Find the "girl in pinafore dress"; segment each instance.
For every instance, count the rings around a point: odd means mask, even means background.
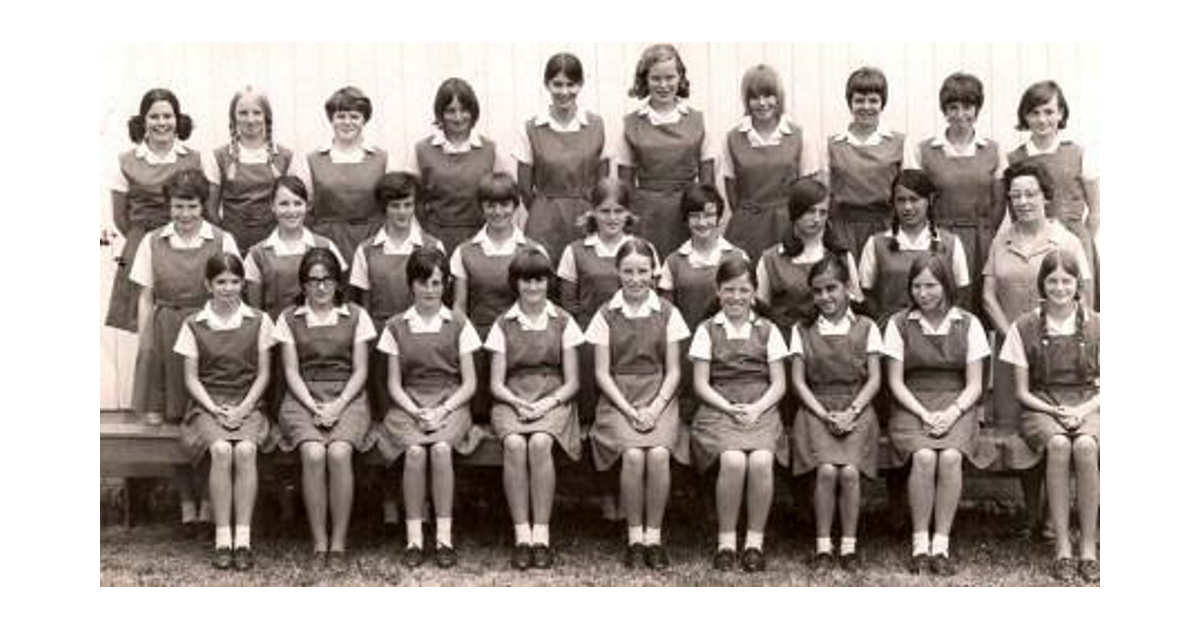
[[[740,565],[747,572],[764,571],[763,536],[774,495],[774,460],[785,466],[788,459],[787,442],[778,406],[786,389],[785,358],[790,354],[783,336],[771,322],[755,312],[754,274],[748,260],[735,257],[719,264],[715,277],[721,311],[698,325],[688,354],[694,363],[693,389],[700,403],[690,428],[692,460],[701,474],[718,460],[720,464],[716,484],[716,501],[718,524],[718,546],[714,561],[714,569],[728,572],[734,564],[737,546],[737,521],[745,493],[747,516],[746,537]]]
[[[827,148],[831,226],[841,242],[853,252],[861,252],[866,239],[872,234],[885,230],[891,213],[889,206],[890,184],[902,168],[908,168],[915,160],[905,134],[880,128],[880,116],[888,101],[888,86],[886,76],[877,68],[863,67],[854,71],[847,80],[845,97],[853,119],[847,130],[830,137]]]
[[[725,173],[725,191],[729,200],[730,214],[724,237],[752,255],[753,261],[791,227],[787,207],[790,185],[801,177],[816,176],[820,170],[820,156],[812,137],[786,115],[784,92],[778,73],[770,66],[759,64],[747,69],[740,86],[745,118],[726,135],[723,162]]]
[[[452,252],[473,237],[485,223],[485,217],[480,205],[478,187],[484,176],[504,170],[497,143],[481,134],[476,127],[480,118],[479,102],[470,84],[459,78],[445,79],[437,90],[433,106],[436,129],[432,135],[416,143],[408,164],[402,169],[419,175],[423,186],[422,204],[418,217],[423,228],[443,242],[446,250]]]
[[[893,212],[891,229],[868,237],[861,254],[859,266],[862,289],[868,301],[868,310],[876,315],[877,321],[885,323],[891,315],[910,306],[907,280],[912,261],[924,253],[941,257],[953,272],[956,289],[956,303],[965,309],[970,296],[967,288],[972,283],[968,261],[960,237],[935,225],[935,210],[940,193],[927,173],[919,170],[904,169],[892,183],[892,200]]]
[[[215,168],[205,156],[182,143],[190,137],[193,125],[190,117],[180,111],[179,101],[171,91],[159,87],[146,92],[142,98],[138,113],[128,120],[129,137],[138,146],[119,155],[110,185],[114,225],[125,239],[112,287],[105,325],[134,333],[138,331],[138,302],[142,289],[129,278],[133,258],[146,234],[165,225],[170,221],[169,202],[163,191],[165,186],[178,171],[189,169],[203,169],[215,179]]]
[[[518,182],[523,203],[529,212],[525,232],[546,247],[553,263],[558,263],[568,243],[585,236],[582,216],[592,207],[588,202],[591,189],[609,174],[609,159],[604,155],[605,131],[602,119],[598,115],[580,109],[576,99],[585,82],[581,61],[571,53],[557,53],[549,59],[544,70],[544,85],[551,96],[550,108],[525,122],[523,133],[518,133],[513,155],[518,164]]]
[[[341,266],[332,251],[317,247],[304,254],[298,272],[304,290],[295,305],[284,310],[275,324],[274,337],[281,345],[288,389],[279,412],[280,448],[287,453],[299,448],[302,466],[302,486],[314,547],[313,564],[341,569],[346,565],[346,537],[354,498],[353,451],[365,452],[371,445],[368,435],[371,419],[363,390],[368,370],[368,342],[377,335],[368,314],[361,307],[344,301]],[[325,526],[331,520],[331,531]]]
[[[912,521],[913,550],[909,570],[917,575],[931,570],[938,575],[953,575],[957,570],[949,555],[949,537],[962,489],[962,467],[964,456],[979,468],[986,467],[995,453],[987,452],[977,440],[979,427],[977,402],[982,392],[983,360],[991,354],[982,326],[974,316],[952,304],[954,288],[951,272],[942,258],[924,254],[911,264],[908,284],[913,307],[890,317],[884,335],[884,353],[889,359],[886,372],[894,404],[888,426],[891,444],[905,461],[911,459],[908,489]],[[932,542],[929,535],[930,520],[935,527]]]
[[[875,478],[879,424],[872,402],[882,383],[879,355],[884,347],[878,328],[872,319],[854,314],[849,305],[849,268],[841,257],[827,256],[813,266],[808,279],[818,311],[815,317],[792,328],[790,349],[796,357],[792,365],[792,381],[802,404],[792,426],[792,473],[799,476],[817,470],[813,499],[816,515],[816,547],[814,563],[818,571],[828,571],[834,564],[831,533],[836,511],[841,516],[840,564],[847,572],[856,572],[861,565],[855,546],[861,500],[860,474]]]
[[[630,96],[646,100],[633,112],[626,115],[617,158],[619,178],[632,188],[631,210],[639,218],[639,234],[652,243],[658,252],[673,252],[687,237],[683,224],[677,220],[681,192],[688,184],[697,181],[711,185],[715,182],[716,145],[706,133],[702,113],[684,100],[690,95],[690,87],[683,61],[674,46],[667,44],[649,46],[643,53],[636,68],[634,85],[629,91]]]
[[[1008,162],[996,142],[981,135],[974,126],[984,101],[983,83],[973,74],[954,73],[945,79],[939,91],[939,104],[948,125],[942,132],[919,143],[913,167],[924,171],[938,192],[930,208],[931,216],[937,216],[941,225],[958,236],[968,264],[968,278],[979,278],[996,229],[1003,217],[1004,197],[1000,180]],[[960,291],[960,303],[973,313],[981,313],[980,283],[975,281],[970,292]]]
[[[333,131],[333,138],[322,147],[307,155],[307,174],[313,197],[313,211],[309,218],[312,230],[331,239],[336,245],[342,260],[350,259],[358,243],[375,233],[383,222],[382,213],[374,198],[375,186],[384,173],[391,170],[387,152],[366,142],[362,131],[372,117],[372,102],[358,88],[347,86],[336,91],[325,102],[324,109]]]
[[[551,303],[547,298],[553,271],[549,258],[540,250],[527,249],[515,255],[507,270],[510,287],[519,295],[517,302],[494,322],[484,346],[491,354],[492,426],[504,449],[504,488],[515,530],[515,545],[511,561],[513,568],[550,568],[555,560],[548,532],[554,502],[556,475],[553,454],[555,445],[576,462],[582,454],[580,430],[574,399],[580,381],[576,348],[584,342],[583,335],[571,316]]]
[[[228,114],[231,142],[216,149],[214,155],[220,174],[218,201],[219,226],[233,235],[243,254],[252,246],[268,238],[276,225],[273,200],[274,183],[281,175],[297,173],[303,160],[294,160],[292,151],[274,142],[273,135],[273,119],[271,105],[265,93],[248,86],[233,94]]]
[[[223,252],[238,255],[237,245],[231,237],[202,218],[211,183],[199,169],[186,169],[176,173],[160,191],[168,204],[171,222],[149,233],[140,242],[132,260],[129,280],[143,289],[138,305],[139,339],[135,369],[132,405],[147,424],[178,423],[182,420],[189,397],[185,387],[183,358],[171,351],[186,318],[201,309],[207,298],[204,271],[208,258]],[[207,516],[207,502],[201,506],[198,515],[195,499],[201,487],[190,466],[179,466],[175,472],[175,486],[181,497],[181,519],[187,537],[193,538],[201,534],[197,524]]]
[[[1000,353],[1000,359],[1013,365],[1016,373],[1016,393],[1023,407],[1021,433],[1036,454],[1046,453],[1046,478],[1051,518],[1055,533],[1056,557],[1052,571],[1057,580],[1070,581],[1076,573],[1087,582],[1099,582],[1100,572],[1098,557],[1100,403],[1099,382],[1100,316],[1080,302],[1081,266],[1071,253],[1055,251],[1042,259],[1036,283],[1042,299],[1041,307],[1018,318],[1011,327]],[[1069,528],[1072,471],[1074,475],[1080,535],[1080,562],[1073,561]]]
[[[680,342],[691,335],[678,310],[654,292],[654,250],[648,242],[639,238],[623,244],[615,256],[622,289],[591,319],[585,337],[595,348],[595,380],[601,394],[590,435],[595,468],[604,472],[621,460],[620,494],[628,527],[628,544],[624,560],[629,569],[643,563],[654,570],[667,567],[668,559],[661,543],[662,522],[670,492],[670,460],[673,455],[682,464],[688,461],[686,428],[680,424],[676,394],[680,372]]]
[[[235,254],[223,253],[209,258],[205,267],[205,282],[212,297],[199,312],[187,318],[174,345],[174,352],[184,357],[185,384],[191,396],[180,439],[195,463],[208,454],[212,462],[208,483],[215,521],[215,549],[212,562],[217,569],[249,570],[254,564],[250,544],[252,517],[258,488],[257,453],[269,434],[268,420],[259,407],[270,376],[270,348],[274,343],[270,320],[265,314],[242,303],[241,296],[244,280],[243,264]],[[230,525],[235,516],[236,528]]]
[[[388,359],[388,386],[392,403],[379,432],[377,447],[389,464],[404,456],[403,490],[408,543],[402,561],[412,569],[424,562],[422,518],[426,500],[427,477],[432,491],[436,522],[436,548],[434,559],[439,567],[446,568],[458,563],[452,540],[452,520],[455,480],[451,450],[465,453],[472,449],[468,436],[472,425],[468,403],[477,387],[473,356],[481,344],[474,327],[462,315],[445,308],[450,273],[445,253],[434,247],[414,247],[405,264],[404,276],[412,298],[412,305],[387,321],[377,347]]]

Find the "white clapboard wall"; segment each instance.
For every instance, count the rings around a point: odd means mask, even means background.
[[[233,92],[248,83],[268,91],[274,109],[274,137],[284,145],[305,153],[328,139],[329,131],[322,104],[331,92],[345,85],[357,85],[372,99],[375,114],[366,129],[370,141],[399,156],[430,131],[433,96],[440,81],[455,75],[473,85],[481,103],[480,131],[497,141],[506,156],[524,120],[546,105],[541,75],[547,58],[560,50],[574,53],[584,62],[585,82],[580,104],[604,117],[610,141],[619,133],[621,116],[635,104],[627,94],[644,43],[555,43],[219,44],[144,44],[117,46],[111,56],[111,76],[101,97],[104,158],[99,173],[106,178],[118,152],[130,147],[125,124],[147,89],[160,86],[172,89],[196,124],[190,145],[204,150],[228,141],[228,103]],[[1009,150],[1022,139],[1015,130],[1016,108],[1022,91],[1032,82],[1051,77],[1060,83],[1071,105],[1070,132],[1085,141],[1095,133],[1098,115],[1087,106],[1099,99],[1095,50],[1086,44],[889,43],[677,43],[688,70],[692,103],[705,113],[709,133],[722,135],[743,115],[738,86],[745,68],[760,62],[775,66],[784,80],[789,114],[808,131],[822,138],[843,128],[849,119],[843,90],[848,73],[862,65],[879,66],[889,78],[890,95],[883,124],[921,139],[930,136],[943,124],[936,97],[942,80],[955,70],[975,73],[985,84],[985,101],[977,128]],[[102,326],[120,238],[100,248],[101,409],[125,408],[129,403],[136,346],[136,337]],[[113,230],[108,191],[102,186],[96,194],[100,229]]]

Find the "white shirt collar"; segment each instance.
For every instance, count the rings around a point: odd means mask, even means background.
[[[391,240],[387,237],[387,230],[386,226],[379,229],[372,241],[372,246],[378,246],[383,245],[385,253],[396,255],[410,255],[414,247],[419,247],[424,245],[421,228],[414,218],[411,225],[408,233],[404,240],[397,246],[393,248]]]
[[[189,151],[182,141],[176,138],[170,150],[164,155],[160,155],[150,150],[147,143],[143,141],[136,146],[134,154],[136,158],[143,160],[150,165],[173,164],[177,162],[177,156],[183,156],[187,155]]]
[[[951,306],[946,315],[939,326],[935,328],[923,315],[919,309],[913,308],[908,315],[908,320],[917,320],[926,334],[937,335],[943,335],[948,334],[952,322],[966,318],[965,316],[957,306]]]
[[[906,231],[902,228],[896,231],[895,237],[899,248],[904,251],[926,250],[929,248],[932,236],[928,223],[915,237],[910,237]]]
[[[439,332],[441,329],[442,322],[448,322],[453,320],[453,315],[450,309],[444,306],[441,307],[434,318],[427,322],[418,311],[416,306],[412,305],[400,316],[409,323],[409,328],[414,332]]]
[[[198,233],[198,237],[205,240],[212,240],[215,236],[213,231],[213,227],[208,221],[202,221]],[[165,238],[180,238],[176,232],[174,222],[168,222],[163,228],[160,237]]]
[[[661,114],[652,108],[648,97],[640,103],[636,113],[639,115],[647,118],[651,124],[656,126],[665,124],[676,123],[685,115],[690,114],[690,106],[686,100],[677,97],[674,108],[665,114]]]
[[[841,319],[835,323],[831,321],[822,314],[818,314],[817,323],[818,333],[824,335],[846,335],[857,318],[857,316],[849,306]]]
[[[943,149],[943,152],[952,157],[971,157],[975,155],[977,148],[986,148],[989,140],[981,134],[979,130],[975,130],[973,140],[961,151],[956,148],[949,140],[947,136],[948,128],[943,128],[938,134],[933,137],[930,143],[931,147]]]
[[[815,247],[805,247],[800,254],[791,258],[790,261],[795,264],[802,264],[817,261],[824,257],[826,252],[823,241],[818,241]],[[782,256],[786,256],[785,248],[782,243],[777,246],[778,253]]]
[[[461,143],[454,143],[447,138],[444,132],[441,128],[435,128],[431,140],[432,146],[440,146],[445,154],[456,154],[467,153],[473,148],[479,148],[483,147],[483,140],[477,128],[472,128],[466,141]]]
[[[548,126],[554,131],[562,133],[580,131],[581,128],[588,125],[588,117],[587,112],[583,109],[577,106],[574,116],[565,125],[561,124],[550,114],[549,109],[544,110],[537,115],[534,120],[534,126]]]
[[[881,144],[886,139],[890,139],[895,133],[880,126],[866,139],[860,141],[857,136],[851,133],[849,128],[835,135],[834,142],[847,142],[853,146],[875,146]]]
[[[526,243],[526,238],[522,231],[514,226],[512,235],[508,240],[498,243],[492,240],[487,234],[487,228],[485,225],[470,241],[479,244],[482,248],[485,255],[491,256],[500,255],[508,255],[514,252],[517,246]]]
[[[601,239],[597,233],[592,233],[585,237],[583,243],[585,247],[595,248],[597,256],[604,258],[610,258],[614,257],[621,246],[633,237],[628,234],[622,234],[620,238],[611,248]]]
[[[662,309],[661,301],[655,292],[651,290],[647,298],[640,306],[635,309],[624,300],[623,294],[623,290],[618,290],[610,300],[608,306],[609,309],[621,309],[624,315],[629,318],[637,318],[649,316],[651,312],[656,312]]]
[[[244,164],[265,164],[269,162],[271,151],[271,146],[265,143],[260,147],[252,149],[246,147],[239,142],[237,148],[238,162]]]
[[[333,308],[327,318],[321,318],[313,311],[309,308],[307,303],[296,308],[295,313],[296,316],[304,315],[307,326],[312,327],[323,326],[336,324],[338,318],[343,317],[349,317],[351,313],[348,303],[344,303]]]
[[[1047,334],[1053,336],[1064,336],[1076,334],[1075,316],[1074,312],[1059,323],[1047,315],[1046,320]],[[1087,309],[1083,309],[1083,321],[1086,322],[1090,320],[1091,315]],[[1043,311],[1042,307],[1038,307],[1034,310],[1040,316]],[[1081,308],[1077,305],[1076,308]]]
[[[694,250],[691,239],[686,240],[678,249],[680,255],[686,257],[689,263],[694,267],[707,267],[719,264],[721,256],[724,252],[733,251],[735,247],[722,237],[719,237],[715,247],[706,254],[701,254]]]
[[[719,312],[712,319],[714,325],[720,325],[725,329],[727,338],[732,339],[749,339],[751,331],[754,327],[759,325],[759,319],[752,311],[747,319],[740,325],[735,325],[729,321],[723,310]]]
[[[550,318],[554,318],[558,317],[558,313],[553,304],[548,301],[541,313],[531,318],[522,311],[518,303],[514,303],[504,314],[505,319],[515,319],[521,326],[525,330],[545,330]]]
[[[254,311],[244,303],[239,303],[239,306],[229,318],[225,319],[221,318],[212,308],[212,301],[208,300],[196,317],[196,322],[209,322],[209,327],[214,330],[227,330],[240,328],[243,322],[243,317],[253,317]]]
[[[1067,143],[1072,143],[1073,141],[1065,132],[1060,130],[1051,143],[1045,150],[1039,149],[1034,143],[1032,135],[1023,143],[1027,155],[1031,157],[1033,156],[1056,153],[1062,144]]]
[[[752,118],[749,116],[744,116],[738,128],[738,131],[746,134],[751,147],[755,148],[769,146],[775,146],[781,143],[783,136],[791,134],[790,119],[786,113],[780,116],[778,124],[774,130],[764,139],[753,126]]]
[[[319,150],[321,152],[329,154],[332,162],[337,163],[357,163],[363,161],[367,153],[375,153],[380,149],[363,138],[356,147],[346,150],[335,147],[332,140],[327,140]]]
[[[284,250],[288,249],[288,244],[284,242],[280,236],[278,227],[273,230],[264,243],[264,247],[268,247],[278,250]],[[305,227],[302,226],[300,242],[305,246],[306,250],[316,247],[316,242],[313,233]]]

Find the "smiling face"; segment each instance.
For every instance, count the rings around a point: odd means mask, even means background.
[[[1025,115],[1024,120],[1033,136],[1041,138],[1052,138],[1057,135],[1063,116],[1063,112],[1059,105],[1058,97],[1054,96],[1048,101],[1029,110]]]
[[[176,138],[177,117],[171,103],[165,100],[160,100],[154,102],[147,111],[144,117],[146,132],[146,142],[162,146],[173,144]]]
[[[718,297],[722,310],[728,319],[735,321],[741,321],[749,317],[755,299],[755,290],[749,274],[743,274],[725,281],[718,288]]]
[[[1046,300],[1052,305],[1060,307],[1069,307],[1075,305],[1078,294],[1078,279],[1060,264],[1056,269],[1046,276],[1043,282],[1043,288]]]
[[[550,93],[554,108],[563,112],[573,112],[576,107],[577,97],[582,87],[582,83],[576,83],[561,72],[546,83],[546,88]]]
[[[331,123],[335,137],[340,142],[346,144],[354,144],[359,141],[366,121],[362,113],[354,110],[341,110],[334,113],[331,119]]]
[[[386,219],[388,229],[396,233],[405,233],[412,227],[412,221],[415,211],[415,198],[411,196],[389,200],[386,207]]]
[[[333,307],[335,300],[335,295],[338,284],[338,280],[325,265],[319,263],[310,267],[304,285],[305,294],[309,304],[318,308]]]
[[[236,307],[240,302],[240,297],[243,286],[243,279],[229,271],[224,271],[205,283],[215,305],[220,308],[229,308]]]
[[[810,286],[816,306],[821,314],[831,321],[838,320],[847,309],[849,296],[846,285],[831,271],[826,271],[815,276],[811,279]]]
[[[517,284],[519,300],[525,308],[539,308],[546,302],[548,291],[548,279],[544,277],[536,277],[534,278],[528,278],[518,279]]]
[[[894,196],[894,209],[902,227],[909,230],[918,230],[928,225],[928,217],[929,201],[915,192],[901,185],[897,185]]]
[[[880,94],[872,92],[868,93],[854,92],[851,97],[850,104],[850,109],[853,117],[854,123],[863,126],[873,127],[878,125],[880,114],[883,109],[883,100]]]
[[[459,138],[467,136],[473,127],[474,121],[471,112],[460,103],[459,99],[455,96],[444,110],[440,121],[443,132],[449,136]]]
[[[275,216],[280,227],[290,230],[296,230],[302,228],[307,211],[307,204],[305,200],[291,191],[286,186],[280,185],[275,194],[273,206]]]
[[[772,94],[763,94],[751,95],[747,100],[746,106],[752,119],[756,122],[771,125],[778,123],[781,113],[778,96]]]
[[[625,227],[629,218],[628,210],[611,199],[606,199],[603,203],[593,209],[593,215],[596,221],[597,233],[603,238],[612,238],[624,233]]]
[[[653,263],[650,257],[633,251],[621,260],[618,269],[622,290],[627,300],[638,302],[646,298],[653,285]]]
[[[482,211],[488,228],[494,231],[505,231],[512,226],[512,221],[515,211],[515,205],[510,201],[507,200],[503,201],[483,201],[481,204]]]
[[[958,101],[947,103],[944,113],[946,121],[950,128],[955,131],[962,132],[968,132],[973,130],[978,114],[978,107],[974,105]]]
[[[647,82],[650,92],[650,105],[664,108],[674,105],[681,79],[675,59],[667,59],[655,63],[651,66],[647,74]]]
[[[1031,224],[1044,220],[1046,216],[1046,199],[1037,178],[1031,175],[1023,175],[1012,179],[1008,193],[1008,198],[1013,220],[1020,223]]]
[[[910,292],[913,303],[923,314],[930,315],[941,314],[947,307],[945,289],[939,281],[929,269],[924,269],[910,282]]]
[[[443,304],[443,298],[446,287],[441,268],[434,268],[430,276],[426,280],[417,279],[412,282],[411,287],[416,305],[425,312],[432,312],[440,309]]]
[[[201,228],[202,220],[203,204],[199,198],[176,197],[172,196],[170,200],[170,217],[177,233],[192,234]]]
[[[244,95],[239,99],[234,111],[235,127],[239,138],[244,141],[257,141],[265,139],[266,133],[266,114],[260,99],[252,95]]]
[[[823,206],[817,206],[810,209],[797,218],[793,223],[793,232],[796,237],[803,239],[809,239],[816,238],[822,235],[828,220],[828,209]]]
[[[716,203],[706,203],[702,211],[698,212],[690,212],[687,216],[689,229],[693,238],[697,240],[704,241],[716,236],[719,222],[719,214]]]

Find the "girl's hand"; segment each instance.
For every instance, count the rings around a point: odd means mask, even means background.
[[[446,417],[449,413],[449,410],[440,404],[439,406],[426,410],[426,416],[421,425],[422,430],[427,433],[431,433],[439,429],[443,424]]]
[[[759,404],[748,404],[743,407],[744,420],[743,425],[751,425],[757,422],[765,411]]]
[[[654,405],[653,402],[650,406],[638,408],[637,411],[638,420],[634,428],[643,433],[648,433],[655,429],[657,417],[660,414],[653,409]]]
[[[529,406],[528,417],[528,421],[531,422],[538,420],[546,416],[552,410],[559,405],[555,398],[543,398],[534,403]]]
[[[341,414],[345,406],[336,399],[322,403],[317,403],[320,410],[321,426],[329,428],[336,424],[340,419]]]
[[[739,403],[733,403],[731,406],[731,413],[729,414],[736,423],[743,426],[748,424],[749,418],[746,405]]]
[[[856,421],[857,415],[848,409],[843,411],[832,412],[830,415],[836,427],[836,431],[835,435],[841,436],[850,433],[853,429]]]

